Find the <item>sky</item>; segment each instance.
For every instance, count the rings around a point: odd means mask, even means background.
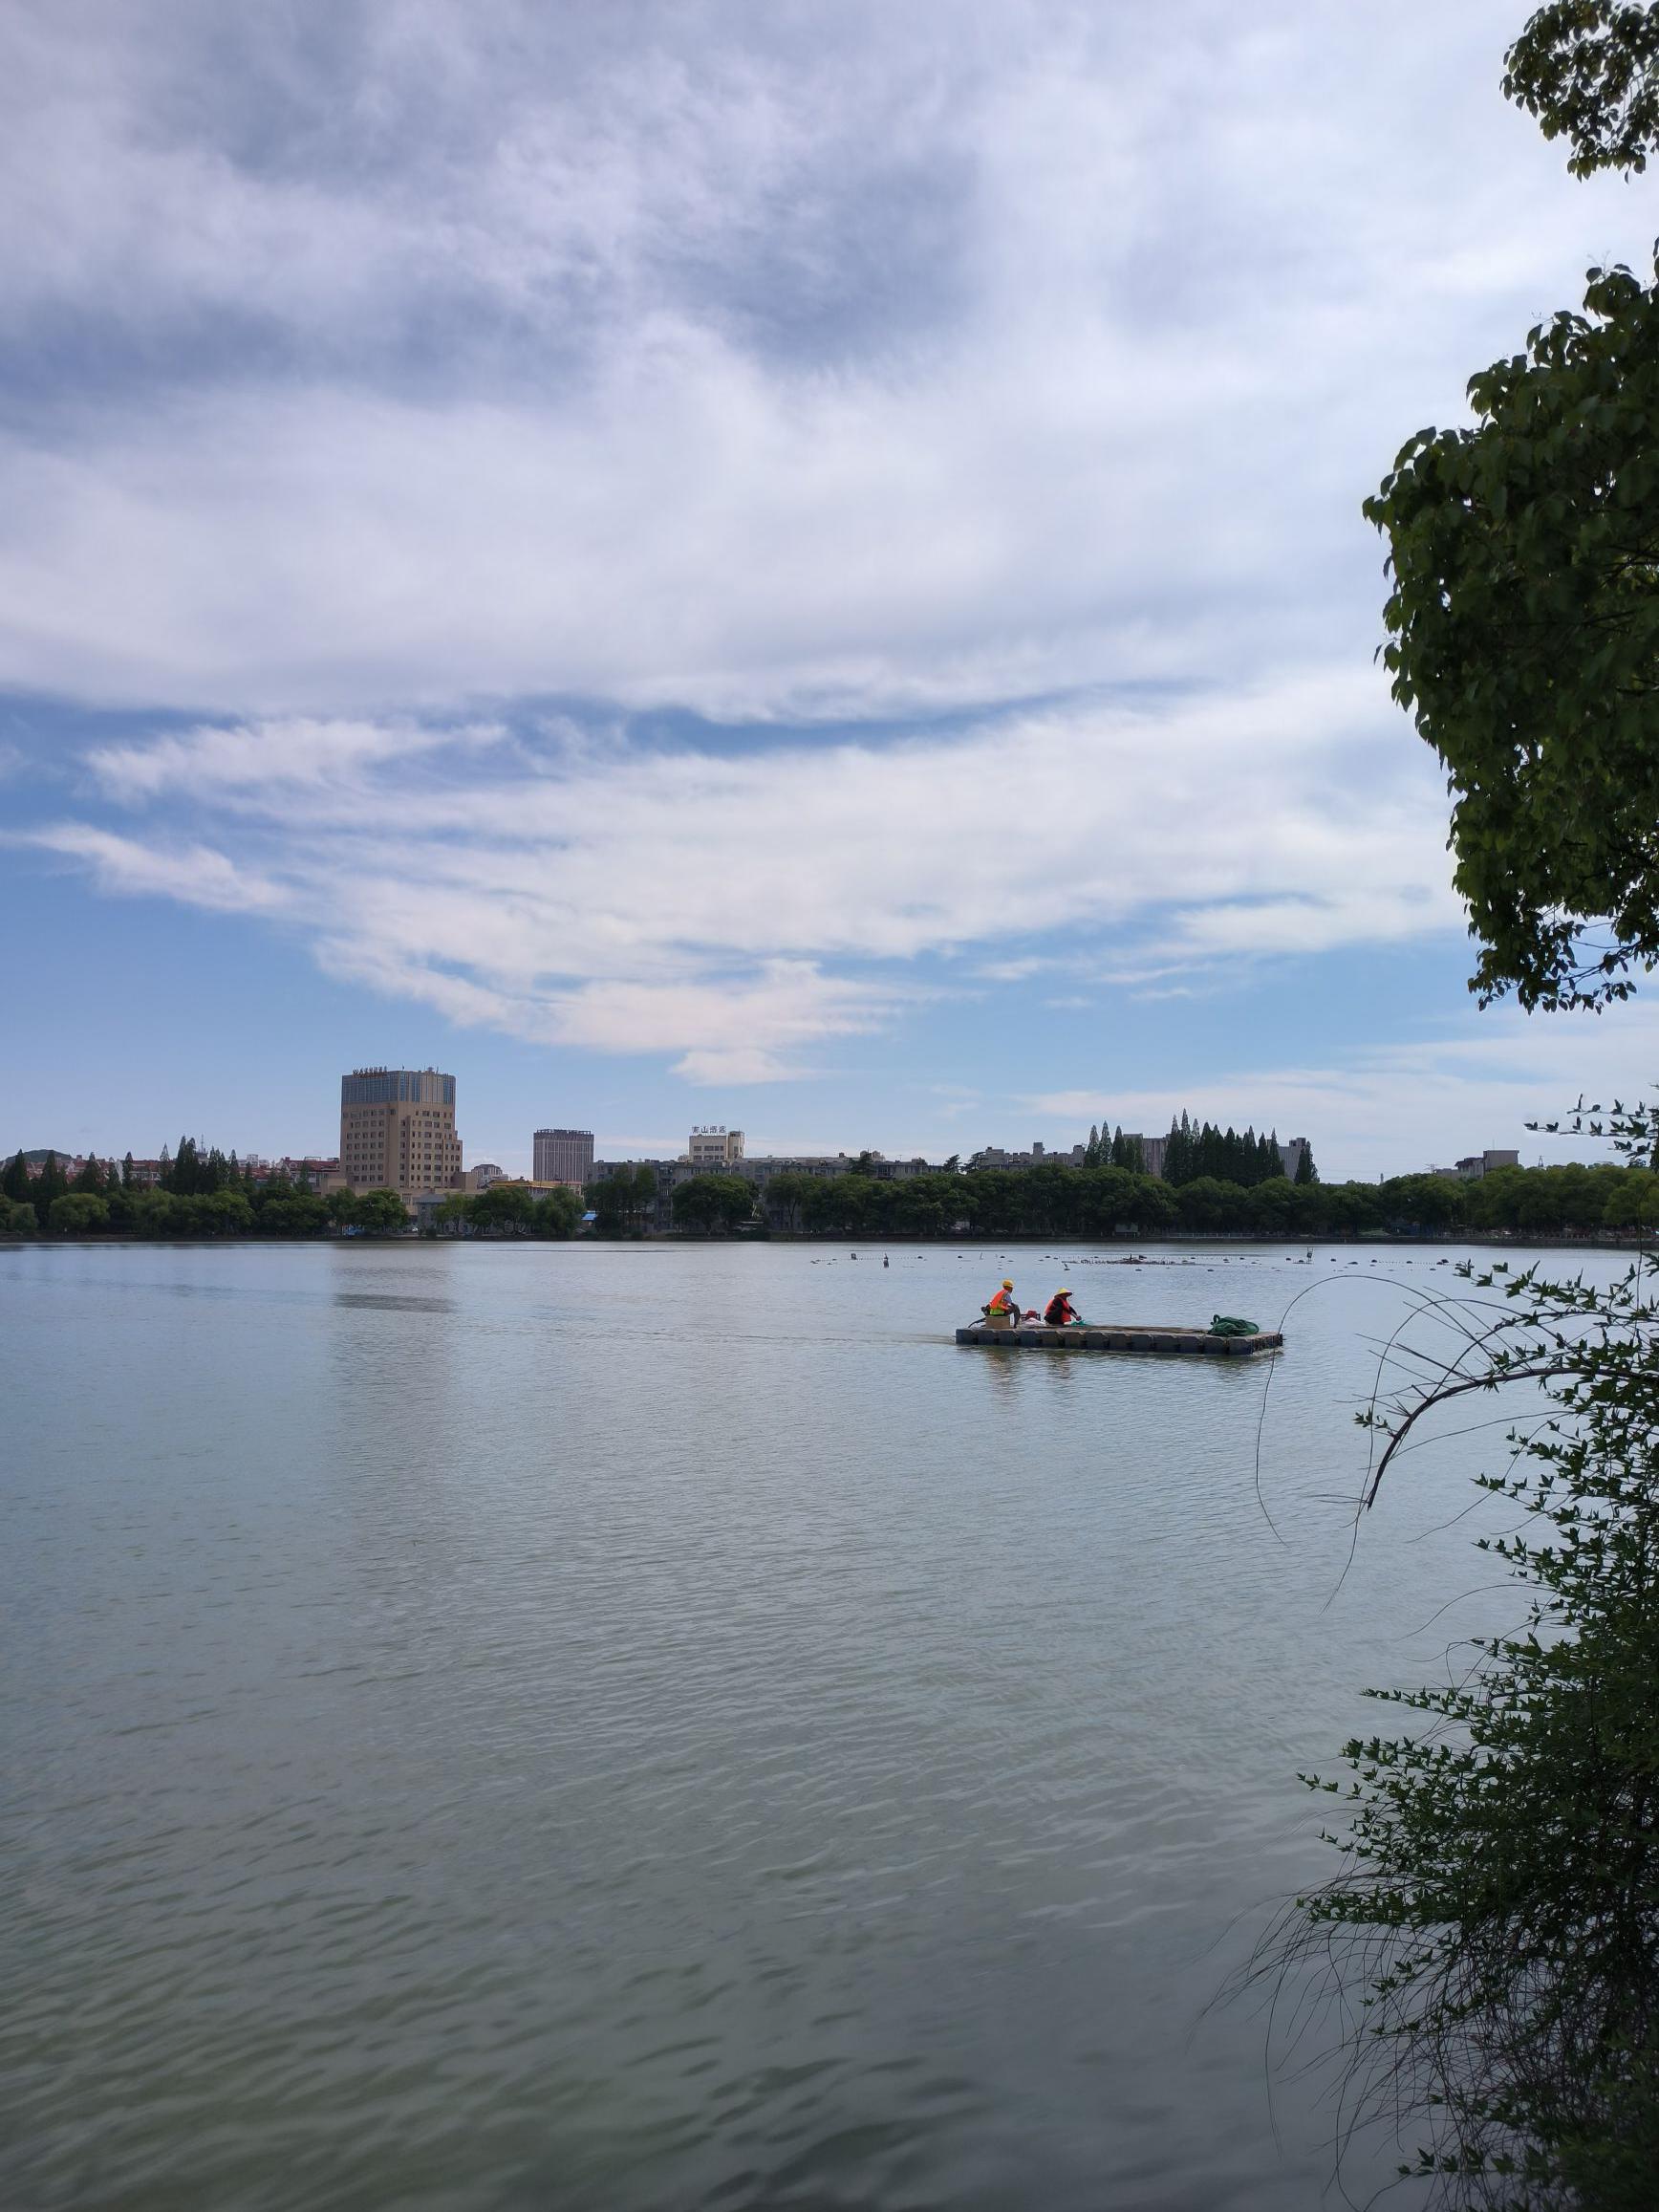
[[[1098,1120],[1158,1131],[1176,1110],[1308,1138],[1325,1177],[1403,1172],[1495,1144],[1565,1158],[1522,1124],[1659,1074],[1659,1015],[1643,996],[1598,1018],[1478,1008],[1446,842],[1447,789],[1378,670],[1384,549],[1359,509],[1413,431],[1466,420],[1465,380],[1580,293],[1586,266],[1650,253],[1652,184],[1567,179],[1563,158],[1497,89],[1523,8],[1479,0],[837,0],[836,6],[661,0],[298,0],[257,11],[200,0],[29,0],[8,16],[0,110],[0,914],[14,983],[0,1046],[0,1144],[151,1153],[184,1131],[262,1154],[336,1149],[339,1073],[359,1063],[450,1070],[467,1158],[527,1168],[535,1125],[592,1127],[603,1157],[680,1151],[692,1123],[743,1127],[751,1152],[877,1148],[896,1157],[1077,1141]]]

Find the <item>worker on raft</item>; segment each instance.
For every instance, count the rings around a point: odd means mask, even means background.
[[[1001,1288],[981,1310],[986,1320],[993,1326],[1013,1326],[1019,1324],[1021,1313],[1011,1279],[1004,1279]]]
[[[1068,1288],[1063,1285],[1056,1291],[1045,1310],[1043,1317],[1045,1325],[1060,1327],[1084,1325],[1072,1305]]]

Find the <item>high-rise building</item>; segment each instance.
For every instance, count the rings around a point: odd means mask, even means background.
[[[351,1188],[392,1188],[406,1198],[458,1187],[462,1173],[462,1142],[455,1130],[455,1077],[432,1069],[414,1071],[373,1067],[356,1069],[341,1081],[340,1174]]]
[[[583,1184],[592,1180],[594,1139],[592,1131],[566,1129],[538,1129],[533,1134],[533,1180],[538,1182],[561,1182]]]
[[[734,1165],[743,1159],[743,1132],[728,1130],[722,1125],[700,1125],[691,1130],[687,1156],[694,1168],[720,1169]]]

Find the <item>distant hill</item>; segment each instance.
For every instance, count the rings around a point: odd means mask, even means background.
[[[32,1168],[37,1168],[43,1165],[51,1151],[60,1162],[75,1156],[72,1149],[58,1148],[42,1148],[23,1151],[24,1160]],[[6,1157],[15,1157],[14,1153]]]

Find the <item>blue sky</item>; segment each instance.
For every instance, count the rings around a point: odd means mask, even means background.
[[[1643,183],[1579,184],[1496,84],[1522,10],[1488,4],[1070,6],[1024,0],[824,8],[375,0],[268,10],[89,2],[24,12],[0,101],[0,915],[26,1008],[0,1043],[0,1142],[148,1151],[187,1128],[244,1150],[333,1149],[340,1071],[360,1060],[450,1068],[468,1156],[525,1165],[536,1122],[592,1125],[612,1152],[677,1149],[693,1120],[741,1124],[756,1149],[1067,1143],[1101,1117],[1155,1130],[1176,1106],[1310,1137],[1324,1173],[1372,1175],[1526,1139],[1519,1123],[1589,1092],[1640,1091],[1659,1062],[1648,1006],[1542,1023],[1473,1003],[1439,772],[1379,680],[1381,551],[1358,506],[1415,428],[1462,418],[1464,380],[1577,293],[1589,262],[1644,256],[1654,205]]]

